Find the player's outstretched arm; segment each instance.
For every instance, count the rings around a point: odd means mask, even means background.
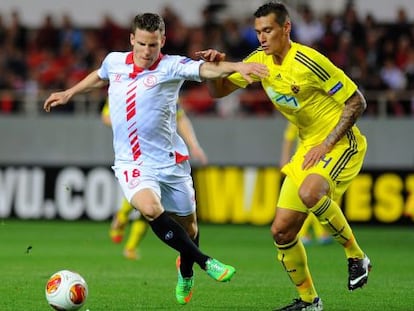
[[[209,90],[210,95],[215,98],[220,98],[225,96],[235,91],[240,87],[234,84],[224,77],[220,77],[215,79],[211,79],[207,81],[207,85]],[[225,61],[226,54],[218,51],[214,49],[206,49],[208,50],[196,51],[195,56],[208,62],[216,63]],[[241,73],[249,83],[253,82],[250,74],[247,74],[247,77]],[[267,67],[266,72],[263,77],[267,76]]]
[[[252,76],[256,76],[260,78],[265,78],[268,74],[268,70],[266,66],[262,64],[258,63],[229,62],[223,61],[218,62],[206,62],[201,65],[200,70],[200,74],[201,78],[206,79],[211,79],[224,78],[235,72],[239,72],[245,80],[249,83],[254,83]]]
[[[72,87],[64,91],[52,93],[45,101],[43,107],[46,112],[50,111],[52,107],[54,107],[67,104],[74,95],[87,92],[95,88],[103,87],[107,83],[98,76],[97,71],[92,71],[89,75],[79,82]]]

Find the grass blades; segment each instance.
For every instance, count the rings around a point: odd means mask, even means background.
[[[201,245],[204,252],[224,262],[235,266],[238,271],[230,283],[219,283],[212,280],[199,267],[195,267],[195,287],[192,301],[186,306],[179,306],[174,295],[176,279],[175,260],[177,253],[161,243],[150,230],[141,245],[142,260],[130,261],[122,257],[122,245],[113,244],[108,237],[109,222],[71,221],[28,221],[4,219],[0,223],[0,311],[31,311],[52,310],[45,301],[44,286],[49,276],[60,269],[70,269],[79,272],[88,282],[89,294],[86,304],[81,310],[100,311],[160,310],[183,310],[187,311],[204,310],[242,311],[269,310],[289,303],[297,294],[276,258],[276,252],[267,226],[262,227],[235,225],[201,225]],[[350,293],[347,289],[347,263],[342,248],[336,244],[307,246],[309,263],[316,287],[324,303],[325,310],[338,311],[414,310],[414,296],[412,292],[414,285],[414,231],[412,227],[376,226],[353,226],[357,239],[372,261],[373,267],[367,287]]]

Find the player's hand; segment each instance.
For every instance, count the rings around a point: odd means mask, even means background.
[[[195,52],[195,56],[205,61],[210,62],[215,62],[224,61],[226,57],[226,54],[218,51],[214,49],[206,49],[208,50],[199,51]]]
[[[199,162],[201,163],[199,164],[205,165],[208,163],[208,159],[203,149],[199,146],[196,146],[190,149],[190,153],[192,157],[193,158]]]
[[[71,97],[66,91],[60,91],[62,92],[57,92],[53,93],[45,100],[43,108],[46,112],[50,112],[51,108],[56,106],[61,105],[67,104]]]
[[[302,167],[303,170],[306,170],[318,164],[320,160],[322,160],[325,155],[330,151],[328,147],[324,144],[320,144],[310,149],[305,155]]]
[[[259,63],[251,62],[247,63],[241,62],[238,63],[237,64],[237,70],[248,83],[250,84],[254,82],[253,76],[255,76],[261,79],[265,78],[270,74],[266,65]]]

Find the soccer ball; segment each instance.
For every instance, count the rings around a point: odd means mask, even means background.
[[[82,276],[75,272],[67,270],[62,270],[53,274],[48,280],[46,284],[45,291],[46,298],[50,306],[54,309],[60,311],[64,311],[77,310],[81,308],[85,302],[88,294],[88,287],[86,282]]]

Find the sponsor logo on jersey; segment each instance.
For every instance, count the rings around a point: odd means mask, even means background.
[[[270,87],[265,89],[266,92],[273,103],[282,106],[286,106],[295,109],[300,107],[299,104],[298,100],[293,96],[285,95],[278,92],[277,92]]]

